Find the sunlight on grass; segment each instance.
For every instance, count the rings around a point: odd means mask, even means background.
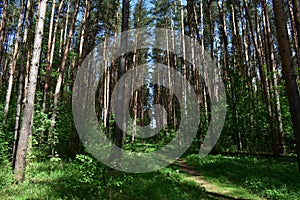
[[[217,185],[221,188],[227,188],[225,187],[233,188],[232,193],[237,192],[248,191],[253,194],[258,195],[264,198],[273,199],[300,199],[300,177],[297,171],[297,166],[295,160],[289,159],[282,159],[247,157],[214,156],[208,156],[202,159],[201,159],[196,155],[191,155],[186,158],[187,163],[199,170],[206,180],[215,185]],[[252,199],[250,195],[248,198],[244,192],[245,198]]]
[[[13,173],[9,164],[1,165],[0,180],[0,199],[10,199],[14,200],[33,199],[118,199],[126,200],[155,199],[163,200],[166,199],[184,199],[188,200],[209,199],[221,199],[216,195],[222,195],[239,199],[300,199],[300,183],[295,160],[269,159],[246,157],[211,156],[201,159],[194,155],[186,158],[188,164],[200,172],[202,176],[190,176],[180,171],[179,166],[173,166],[154,172],[142,174],[131,174],[114,171],[98,162],[87,156],[80,157],[81,160],[77,160],[70,162],[31,162],[28,166],[25,183],[17,184],[14,182]],[[199,178],[207,182],[199,182]]]
[[[25,183],[19,184],[13,183],[13,175],[10,166],[5,166],[4,170],[10,173],[1,173],[1,178],[0,199],[10,199],[14,200],[33,199],[110,199],[122,200],[159,199],[184,199],[188,200],[209,199],[214,199],[206,195],[203,189],[196,184],[184,180],[183,175],[171,169],[165,169],[155,172],[140,174],[130,174],[118,172],[111,173],[110,169],[98,163],[95,163],[95,171],[101,172],[93,176],[94,171],[92,170],[93,166],[89,166],[90,170],[79,163],[75,162],[66,162],[62,163],[54,162],[32,162],[28,167]]]

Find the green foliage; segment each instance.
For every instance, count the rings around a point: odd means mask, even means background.
[[[7,153],[11,151],[11,147],[8,138],[7,140],[7,136],[2,129],[1,127],[0,129],[0,164],[4,162],[7,162],[7,159],[9,159],[9,154]]]
[[[65,47],[66,41],[61,40],[68,31],[64,32],[67,13],[67,7],[65,3],[59,16],[55,11],[55,20],[59,19],[56,36],[53,64],[51,69],[47,105],[47,112],[41,112],[41,107],[47,62],[45,62],[48,49],[47,40],[50,30],[51,13],[48,8],[45,20],[41,61],[39,65],[39,77],[37,82],[36,101],[32,137],[28,140],[33,151],[28,151],[26,181],[19,185],[11,185],[13,178],[10,164],[14,134],[18,77],[22,60],[26,65],[27,55],[33,49],[34,31],[37,15],[36,8],[29,12],[29,21],[23,19],[22,30],[25,30],[25,22],[29,25],[27,46],[20,45],[9,112],[6,126],[0,129],[0,199],[174,199],[198,199],[208,198],[201,187],[184,181],[180,172],[169,169],[143,174],[130,174],[115,171],[98,162],[88,154],[84,154],[74,125],[71,104],[71,98],[75,75],[80,63],[78,49],[83,40],[83,54],[87,53],[103,40],[105,35],[112,36],[120,31],[117,26],[121,26],[121,17],[116,24],[116,15],[120,10],[119,1],[89,1],[91,8],[88,19],[83,20],[84,10],[88,7],[83,0],[79,6],[79,11],[70,47]],[[132,15],[129,20],[130,28],[158,26],[178,30],[182,27],[187,35],[192,35],[192,28],[198,39],[204,38],[204,49],[214,54],[222,73],[227,95],[227,114],[224,128],[215,150],[217,152],[237,152],[237,144],[242,143],[242,151],[271,153],[271,137],[268,111],[263,95],[261,79],[258,72],[259,67],[263,67],[263,71],[270,84],[275,75],[281,76],[278,52],[275,48],[277,71],[269,72],[271,67],[266,65],[258,66],[258,56],[251,40],[253,36],[250,30],[248,18],[244,19],[244,5],[235,6],[233,1],[222,2],[222,12],[215,1],[203,2],[204,13],[200,15],[200,1],[195,2],[195,13],[190,13],[188,5],[182,5],[177,1],[150,1],[140,6],[138,1],[131,3]],[[198,152],[199,142],[197,138],[185,154],[189,163],[199,169],[206,178],[217,183],[227,183],[237,188],[243,188],[269,199],[300,199],[299,188],[299,176],[296,171],[296,163],[292,160],[278,160],[249,157],[234,157],[210,156],[201,160],[196,157],[187,155]],[[135,138],[133,143],[128,131],[123,149],[131,151],[147,153],[156,151],[174,139],[180,120],[180,105],[173,100],[175,110],[168,118],[168,126],[155,136],[144,139]],[[6,71],[1,82],[1,91],[0,118],[3,112],[12,52],[14,48],[14,42],[22,39],[10,37],[16,35],[17,25],[21,1],[13,1],[9,4],[6,28],[7,41],[4,40],[1,64]],[[193,67],[181,57],[165,50],[153,49],[138,49],[136,53],[136,65],[158,62],[175,68],[179,72],[183,72],[183,63],[186,62],[187,74],[196,85]],[[279,80],[280,85],[269,90],[270,95],[269,99],[274,107],[276,100],[274,96],[275,90],[279,91],[285,141],[288,151],[292,156],[295,152],[295,143],[290,116],[289,107],[283,80]],[[164,98],[168,99],[170,94],[166,87],[160,87],[160,95],[156,97],[157,86],[150,84],[151,78],[139,90],[140,112],[144,114],[143,126],[151,123],[147,112],[151,104],[159,102],[167,108]],[[55,84],[59,74],[64,48],[70,49],[66,64],[53,135],[49,136]],[[249,2],[249,18],[255,14],[258,27],[263,25],[262,4],[258,1]],[[211,112],[201,104],[200,129],[204,137],[209,124]],[[222,35],[222,18],[223,13],[227,28],[229,65],[225,63],[225,35]],[[109,139],[114,140],[114,118],[111,114],[106,132]],[[126,52],[128,70],[132,68],[134,52]],[[112,92],[116,73],[111,71],[110,93]],[[150,41],[157,36],[151,37],[138,35],[140,41]],[[96,97],[96,111],[101,114],[102,105]],[[236,30],[243,32],[234,36],[233,24],[239,26]],[[189,24],[188,14],[195,14],[192,24]],[[278,47],[276,39],[272,35],[273,47]],[[148,73],[153,79],[156,75],[151,68]],[[275,25],[271,19],[270,29],[274,33]],[[269,2],[267,2],[270,18],[273,18]],[[236,24],[231,22],[236,8]],[[70,18],[74,7],[74,1],[70,5]],[[120,58],[116,58],[114,68],[120,64]],[[180,38],[174,39],[174,45],[182,42]],[[248,49],[249,61],[245,60],[247,52],[239,52]],[[174,114],[178,124],[172,124]],[[203,90],[205,83],[197,82]],[[184,16],[183,25],[181,21],[181,10]],[[252,30],[258,37],[259,31]],[[268,57],[268,51],[261,50]],[[138,118],[138,126],[142,123]],[[267,41],[262,41],[265,47]],[[268,60],[263,58],[263,62]]]
[[[76,168],[79,172],[79,176],[76,176],[77,181],[81,183],[82,185],[77,189],[90,190],[91,194],[96,192],[96,193],[100,194],[104,192],[103,187],[102,180],[103,170],[104,172],[103,166],[99,165],[99,163],[91,157],[87,155],[77,155],[76,158],[77,163]]]
[[[11,157],[10,153],[12,152],[13,135],[14,125],[13,121],[10,119],[8,119],[5,127],[0,126],[0,164],[5,163],[9,162],[8,161]],[[0,104],[0,120],[2,123],[2,118],[3,114],[4,104]],[[15,110],[13,109],[12,109],[13,111]],[[11,114],[10,112],[9,115]]]
[[[122,192],[122,188],[124,184],[128,181],[132,179],[132,178],[129,174],[118,172],[114,170],[107,167],[93,158],[88,155],[80,154],[76,156],[76,168],[79,172],[79,174],[76,178],[78,182],[83,184],[77,189],[83,189],[93,194],[97,194],[100,196],[105,196],[110,195],[113,189],[116,192]]]
[[[9,187],[14,180],[13,174],[11,169],[11,165],[9,163],[5,162],[3,164],[3,161],[0,165],[1,168],[0,173],[0,191],[4,188]]]
[[[50,125],[52,120],[48,119],[48,114],[42,112],[38,109],[36,109],[34,116],[33,133],[34,134],[38,135],[38,133],[43,132],[47,132],[45,131],[49,130]]]
[[[55,144],[55,149],[59,155],[60,155],[65,158],[72,157],[72,148],[71,144],[72,138],[76,132],[75,126],[73,120],[72,112],[71,110],[71,106],[67,105],[59,105],[59,107],[57,113],[55,128],[54,137],[53,137]]]
[[[285,96],[284,86],[285,88],[285,83],[284,80],[280,86],[279,86],[281,89],[280,88],[281,96],[280,102],[281,104],[282,117],[283,123],[283,127],[285,139],[287,150],[288,152],[293,151],[291,152],[295,151],[295,139],[292,126],[291,117],[289,108],[288,99],[286,95]]]
[[[173,140],[177,133],[176,130],[172,129],[164,128],[166,129],[162,129],[160,132],[153,136],[148,138],[135,138],[134,142],[132,144],[131,139],[132,139],[130,135],[127,135],[126,139],[127,141],[125,145],[123,147],[124,149],[129,150],[136,152],[153,152],[161,148],[168,143]],[[136,132],[140,131],[138,127]]]

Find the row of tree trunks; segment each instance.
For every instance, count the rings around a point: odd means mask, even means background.
[[[61,0],[57,12],[57,17],[55,21],[54,27],[54,31],[53,29],[53,25],[55,12],[55,1],[53,1],[52,6],[52,11],[50,21],[49,33],[48,38],[48,43],[47,60],[46,73],[45,77],[44,90],[43,97],[42,112],[45,112],[46,110],[47,99],[49,86],[51,69],[53,64],[54,51],[56,40],[56,35],[58,27],[61,17],[61,11],[64,1],[65,0]],[[41,140],[43,140],[43,134],[41,137]]]
[[[273,74],[272,79],[268,79],[269,90],[270,98],[274,99],[274,101],[270,101],[271,107],[272,122],[274,122],[275,126],[274,131],[276,131],[272,133],[272,148],[276,157],[277,156],[285,152],[284,141],[281,113],[280,102],[280,98],[278,90],[278,82],[276,62],[274,54],[273,39],[271,32],[269,19],[266,1],[262,0],[263,19],[264,29],[264,47],[266,58],[266,63],[267,65],[266,70],[267,74]]]
[[[54,94],[54,100],[51,119],[51,124],[49,129],[48,140],[51,141],[51,154],[53,158],[55,155],[55,149],[54,151],[55,142],[53,137],[54,135],[54,131],[58,106],[58,101],[60,94],[61,89],[66,65],[69,53],[69,50],[72,36],[73,36],[74,29],[77,15],[79,6],[79,1],[81,0],[76,0],[75,4],[74,11],[69,30],[68,35],[68,39],[67,39],[62,59],[60,69],[59,76],[58,76]]]
[[[189,33],[192,38],[197,37],[203,54],[205,45],[210,47],[211,58],[216,58],[217,67],[223,69],[224,80],[228,83],[226,88],[231,101],[230,108],[233,125],[235,129],[231,136],[238,152],[251,148],[247,143],[250,137],[254,140],[255,134],[259,129],[255,113],[261,108],[266,108],[267,122],[269,126],[271,148],[275,156],[283,154],[285,149],[281,101],[283,93],[278,89],[281,84],[279,77],[281,72],[276,53],[276,49],[278,41],[283,71],[292,119],[298,157],[300,166],[300,140],[299,92],[297,82],[297,67],[296,63],[300,63],[299,0],[288,0],[289,20],[284,10],[286,6],[283,0],[274,0],[273,8],[275,15],[278,40],[272,35],[272,14],[268,1],[263,0],[252,6],[252,1],[245,0],[236,6],[232,3],[208,1],[208,7],[212,8],[207,15],[210,22],[209,29],[205,25],[205,3],[201,0],[197,6],[195,1],[187,0],[187,13],[181,0],[179,6],[175,4],[174,14],[178,19],[177,24],[182,36]],[[59,98],[63,103],[70,104],[70,97],[62,97],[64,80],[74,81],[74,74],[64,73],[66,71],[75,71],[76,65],[80,65],[85,56],[95,43],[98,24],[97,18],[91,13],[93,9],[90,0],[85,0],[81,26],[78,31],[74,31],[81,0],[75,2],[73,11],[70,0],[68,2],[67,15],[62,25],[58,23],[62,21],[61,13],[65,4],[64,0],[60,1],[58,8],[54,0],[51,8],[47,51],[41,53],[44,24],[47,0],[39,1],[33,54],[31,59],[31,51],[25,52],[31,45],[29,29],[33,26],[32,19],[34,3],[30,0],[24,0],[20,2],[21,6],[17,29],[10,32],[6,29],[8,0],[4,0],[0,28],[0,64],[4,71],[8,71],[7,80],[7,91],[2,126],[5,127],[8,116],[9,107],[13,92],[14,78],[18,75],[16,118],[14,134],[13,161],[15,169],[15,175],[18,181],[23,181],[26,162],[26,152],[30,147],[29,137],[32,132],[35,94],[37,82],[42,86],[43,78],[37,79],[41,54],[46,57],[46,71],[44,90],[42,112],[47,112],[47,105],[51,105],[48,96],[51,91],[49,87],[53,62],[55,45],[60,30],[59,52],[60,66],[54,94],[51,122],[48,138],[52,156],[55,156],[55,148],[54,134]],[[194,77],[197,70],[186,62],[185,45],[188,41],[181,37],[181,42],[183,58],[179,61],[169,50],[164,52],[161,61],[167,64],[169,68],[169,85],[171,85],[171,67],[181,71],[184,78],[190,81],[195,81],[199,105],[204,106],[205,126],[209,125],[210,105],[210,99],[207,88],[200,77]],[[129,68],[130,54],[122,51],[121,61],[117,68],[117,73],[107,70],[105,74],[103,96],[99,97],[99,104],[104,106],[104,129],[109,130],[110,112],[110,99],[113,86]],[[179,107],[173,97],[165,88],[157,86],[154,102],[164,105],[167,111],[168,123],[173,129],[177,129],[178,123],[176,113]],[[144,112],[144,100],[143,95],[148,88],[144,87],[139,91],[135,91],[132,99],[134,127],[131,140],[134,143],[139,116],[143,125],[144,119],[149,118]],[[239,92],[240,88],[243,92],[250,88],[252,96],[247,107],[250,113],[251,136],[246,134],[248,118],[243,116],[239,102],[247,102]],[[121,32],[127,31],[129,27],[129,0],[123,0],[122,7],[122,17]],[[126,132],[115,124],[113,136],[118,147],[122,147],[126,139]],[[133,54],[132,62],[134,68],[140,61],[138,57],[139,51],[135,48]],[[164,17],[164,26],[175,28],[175,20]],[[126,34],[122,34],[121,47],[126,50],[128,40]],[[175,50],[176,39],[174,35],[170,44],[166,37],[167,45]],[[142,0],[140,0],[136,28],[139,28]],[[22,107],[22,96],[25,100],[21,129],[19,130]],[[69,59],[69,52],[77,48],[79,54]],[[123,109],[128,106],[120,104],[117,110],[122,112],[117,114],[124,116]],[[118,33],[118,12],[116,12],[116,20],[114,36]],[[89,21],[91,14],[95,18],[91,29]],[[2,59],[6,52],[10,52],[9,59]],[[206,31],[211,32],[208,40],[204,36]],[[79,33],[78,41],[73,40],[75,33]],[[112,31],[105,27],[105,34],[109,35]],[[122,102],[124,96],[118,96],[118,102]],[[69,23],[69,14],[73,12],[72,19]],[[200,131],[198,140],[202,141],[202,135]],[[44,136],[42,135],[39,143],[43,143]],[[253,12],[253,6],[260,12]],[[186,99],[183,106],[186,107],[188,103]],[[219,34],[214,33],[219,28]],[[184,96],[188,91],[182,91]],[[181,8],[177,14],[177,7]],[[207,75],[204,68],[203,75]],[[124,92],[128,86],[124,85]],[[5,46],[5,40],[9,41]],[[185,22],[186,13],[188,18]],[[289,31],[293,34],[288,36]],[[107,57],[106,51],[103,56]],[[112,66],[116,65],[114,60]]]
[[[4,110],[2,126],[5,127],[8,113],[10,102],[13,85],[13,81],[15,73],[15,70],[19,53],[19,39],[21,35],[21,30],[23,22],[23,11],[25,11],[26,12],[24,8],[25,8],[24,1],[21,2],[21,7],[18,21],[18,25],[16,37],[17,39],[15,40],[14,49],[12,53],[12,62],[10,63],[10,67],[9,76],[7,93],[6,98],[5,106]]]
[[[268,119],[270,126],[270,130],[272,138],[272,150],[275,156],[282,154],[284,150],[284,145],[283,138],[278,136],[282,135],[282,133],[279,133],[277,126],[281,122],[278,122],[278,116],[276,119],[276,112],[278,109],[274,111],[274,106],[272,106],[273,102],[271,102],[271,95],[270,91],[273,89],[272,82],[269,82],[267,78],[268,72],[270,72],[270,67],[268,71],[268,65],[272,65],[271,61],[268,57],[272,56],[270,49],[272,45],[269,38],[267,38],[270,30],[268,27],[269,21],[268,23],[266,9],[264,13],[263,11],[264,16],[265,30],[265,40],[267,52],[262,52],[263,46],[263,41],[261,37],[261,32],[259,24],[257,14],[256,17],[256,22],[255,20],[256,28],[256,35],[255,30],[250,15],[247,2],[244,0],[244,6],[246,13],[247,20],[249,24],[251,32],[252,40],[256,53],[257,58],[258,56],[259,73],[262,89],[263,96],[264,98],[264,102],[268,112]],[[267,54],[267,63],[263,59]],[[277,93],[277,101],[279,97]]]

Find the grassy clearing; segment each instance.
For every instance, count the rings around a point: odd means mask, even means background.
[[[297,166],[295,160],[289,159],[258,158],[254,157],[241,157],[219,156],[208,156],[201,159],[196,155],[190,155],[192,156],[187,156],[186,161],[191,166],[200,171],[204,178],[206,180],[220,188],[225,189],[229,187],[233,188],[233,193],[240,192],[246,190],[254,194],[260,195],[261,197],[269,199],[285,199],[289,200],[294,199],[300,199],[300,177],[297,171]],[[241,190],[235,190],[241,187]]]
[[[250,192],[248,190],[241,186],[237,186],[230,184],[226,183],[228,182],[223,183],[214,181],[215,182],[209,182],[204,180],[209,180],[202,176],[200,177],[201,181],[200,179],[199,181],[199,177],[195,177],[189,176],[187,179],[198,183],[205,188],[205,191],[209,193],[226,197],[236,199],[254,199],[252,200],[263,199],[257,195]]]
[[[250,192],[242,186],[238,186],[226,183],[221,183],[215,182],[211,183],[211,182],[206,180],[208,179],[202,175],[198,170],[194,169],[183,161],[182,160],[177,162],[172,166],[177,170],[180,170],[185,175],[186,180],[192,181],[197,183],[203,187],[204,187],[206,192],[209,194],[214,195],[214,197],[222,197],[226,199],[263,199],[258,195],[254,194]]]
[[[87,156],[81,156],[77,160],[70,162],[65,161],[45,162],[33,162],[29,163],[25,182],[21,184],[15,184],[11,168],[8,164],[1,165],[0,178],[0,199],[24,200],[29,199],[112,199],[136,200],[145,199],[171,200],[184,199],[188,200],[211,199],[223,199],[205,192],[203,188],[199,187],[199,181],[193,177],[187,178],[187,175],[181,172],[178,167],[173,166],[154,172],[142,174],[131,174],[113,171]],[[202,159],[195,155],[186,157],[186,162],[201,173],[201,178],[210,183],[206,189],[215,193],[237,198],[250,199],[257,199],[261,198],[270,199],[300,199],[300,177],[297,172],[297,167],[294,160],[272,159],[249,157],[209,156]]]
[[[143,174],[130,174],[118,172],[111,173],[109,169],[101,165],[94,169],[88,169],[84,166],[76,162],[34,162],[29,164],[26,176],[26,181],[20,185],[13,182],[13,175],[10,167],[6,165],[2,166],[2,170],[0,176],[0,199],[24,200],[27,199],[106,199],[138,200],[143,199],[159,199],[163,200],[175,199],[173,200],[182,199],[190,200],[207,199],[214,199],[205,194],[203,189],[193,182],[184,180],[184,176],[177,172],[171,169],[165,169],[155,172]],[[100,173],[94,173],[98,171]]]

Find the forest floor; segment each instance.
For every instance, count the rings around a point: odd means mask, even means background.
[[[208,199],[217,200],[246,199],[284,199],[288,200],[293,199],[300,199],[300,176],[297,170],[297,165],[295,160],[291,159],[284,159],[262,158],[252,156],[207,156],[200,159],[198,155],[189,155],[184,158],[178,160],[171,165],[158,171],[141,174],[133,174],[114,171],[87,155],[80,155],[74,160],[63,160],[41,161],[33,160],[28,163],[25,182],[17,184],[14,180],[10,164],[2,164],[0,172],[0,199],[24,200],[31,199],[87,199],[136,200],[150,200],[154,199],[163,200],[171,200],[175,199],[190,200]]]
[[[279,158],[252,156],[223,156],[225,155],[208,156],[201,158],[197,155],[189,155],[182,160],[174,164],[181,167],[182,171],[186,173],[188,178],[193,180],[203,186],[208,194],[217,194],[228,198],[245,199],[300,199],[300,175],[297,170],[297,164],[295,159],[287,158]]]
[[[213,184],[207,180],[206,179],[200,172],[189,165],[183,159],[179,159],[175,162],[171,164],[176,167],[179,167],[180,171],[187,175],[186,176],[185,179],[196,182],[201,187],[205,188],[205,192],[210,196],[216,199],[224,200],[241,199],[264,199],[257,196],[244,189],[233,187],[229,184],[225,184],[221,185]]]

